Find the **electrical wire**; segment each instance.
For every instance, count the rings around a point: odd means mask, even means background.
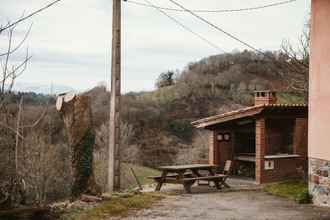
[[[195,10],[191,10],[191,11],[199,13],[223,13],[240,12],[258,10],[273,7],[279,6],[295,2],[298,0],[285,0],[287,1],[283,1],[269,4],[260,6],[244,8],[234,9],[227,9],[209,10],[205,9]],[[148,4],[143,3],[138,1],[132,0],[127,0],[127,2],[133,4],[146,7],[151,7],[155,8],[155,7],[162,10],[172,11],[181,12],[185,12],[185,10],[181,9],[172,8],[166,7],[157,6],[157,5],[152,6]]]
[[[222,51],[220,52],[226,53],[226,51],[225,51],[221,48],[204,37],[191,29],[182,23],[174,17],[170,15],[161,9],[157,7],[148,0],[144,0],[149,6],[154,8],[164,15],[166,16],[177,24],[183,28],[187,31],[193,34],[208,44],[212,47],[216,49]]]
[[[248,43],[247,43],[230,33],[226,31],[222,28],[212,23],[194,12],[188,9],[181,4],[173,0],[168,0],[171,2],[192,15],[210,26],[219,31],[223,33],[229,37],[237,41],[251,49],[261,54],[267,55],[260,50],[256,48]]]
[[[54,1],[39,9],[24,17],[23,17],[12,23],[10,23],[4,27],[0,27],[0,33],[7,29],[12,27],[21,22],[35,15],[36,14],[41,12],[57,3],[61,1],[62,0],[57,0],[55,1]]]

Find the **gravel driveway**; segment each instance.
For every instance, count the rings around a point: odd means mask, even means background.
[[[228,192],[220,192],[212,190],[205,190],[205,188],[193,187],[193,194],[184,194],[180,187],[172,188],[168,188],[171,186],[166,186],[164,190],[167,195],[165,199],[155,205],[150,209],[140,211],[129,217],[123,218],[125,220],[201,220],[256,220],[307,220],[311,219],[320,220],[318,219],[330,220],[330,209],[315,207],[311,205],[300,205],[292,201],[282,198],[270,195],[260,190],[254,189],[243,189],[232,190]]]

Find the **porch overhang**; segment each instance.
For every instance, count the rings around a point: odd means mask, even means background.
[[[215,125],[235,120],[240,119],[256,116],[264,112],[269,111],[282,111],[284,112],[297,111],[301,113],[301,115],[306,115],[307,118],[308,106],[305,104],[264,104],[262,105],[258,105],[241,109],[209,117],[198,120],[191,123],[194,127],[199,128],[205,128],[207,129]]]

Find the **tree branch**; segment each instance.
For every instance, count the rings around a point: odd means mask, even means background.
[[[32,24],[31,24],[28,30],[25,34],[24,37],[16,47],[8,52],[8,51],[4,53],[0,54],[0,58],[2,56],[5,56],[9,54],[7,53],[12,54],[15,52],[23,45],[31,31],[32,27]]]
[[[18,23],[22,22],[27,19],[39,13],[52,6],[61,1],[62,0],[57,0],[41,8],[26,16],[19,19],[14,22],[8,24],[7,26],[0,28],[0,34],[7,29],[11,28],[18,24]]]

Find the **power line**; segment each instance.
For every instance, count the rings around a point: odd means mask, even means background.
[[[237,41],[251,49],[259,53],[264,54],[262,51],[247,43],[230,33],[226,31],[222,28],[214,24],[197,14],[190,10],[186,8],[182,5],[173,0],[169,0],[169,1],[178,6],[185,11],[189,13],[200,20],[209,25],[215,29],[223,33],[233,39]]]
[[[250,11],[263,9],[273,7],[279,6],[295,2],[298,0],[285,0],[287,1],[283,1],[269,4],[260,6],[243,8],[235,9],[227,9],[209,10],[205,9],[195,10],[191,10],[191,11],[199,13],[222,13],[239,12]],[[132,0],[127,0],[127,2],[133,4],[146,7],[151,7],[169,11],[185,12],[185,10],[181,9],[166,7],[157,6],[157,5],[152,6],[148,4],[143,3],[138,1]]]
[[[54,1],[43,7],[37,10],[26,16],[21,18],[14,22],[9,24],[6,26],[2,28],[0,28],[0,33],[7,29],[12,27],[21,22],[35,15],[36,14],[41,12],[57,3],[61,1],[62,0],[57,0],[55,1]]]
[[[158,7],[153,4],[148,0],[144,0],[148,5],[149,6],[156,9],[157,10],[161,13],[166,16],[180,26],[189,32],[193,34],[211,46],[224,53],[227,53],[224,50],[204,37],[191,29],[190,28],[186,26],[174,17],[170,15]]]

